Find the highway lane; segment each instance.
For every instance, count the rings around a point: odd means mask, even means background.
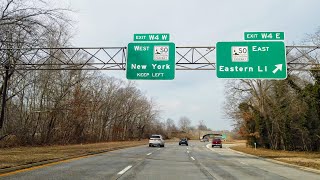
[[[62,163],[37,169],[16,174],[4,177],[0,177],[0,179],[16,179],[31,180],[37,179],[41,180],[46,179],[115,179],[120,176],[118,172],[129,165],[134,164],[138,162],[142,159],[146,157],[148,153],[154,153],[160,149],[156,148],[150,149],[145,146],[139,146],[110,152],[88,157],[70,161],[71,162]]]
[[[149,157],[142,162],[136,166],[130,171],[129,171],[119,179],[125,179],[129,180],[134,179],[144,180],[144,179],[148,180],[153,179],[162,179],[164,180],[171,179],[175,180],[180,179],[184,179],[184,180],[188,179],[192,180],[197,179],[211,179],[210,175],[206,173],[200,168],[197,165],[194,161],[196,160],[191,156],[189,149],[193,149],[188,146],[179,146],[177,142],[174,144],[167,144],[166,148],[162,149],[153,155]]]
[[[8,176],[0,177],[0,179],[120,179],[124,180],[128,179],[137,179],[141,180],[148,179],[172,179],[176,180],[181,179],[185,180],[188,179],[303,179],[320,179],[320,175],[291,167],[270,162],[263,159],[240,154],[228,149],[226,144],[223,148],[211,148],[207,143],[195,141],[191,141],[188,146],[179,146],[178,143],[167,143],[165,148],[142,146],[124,149],[66,162],[15,174]]]

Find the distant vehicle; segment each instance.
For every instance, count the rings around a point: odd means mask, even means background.
[[[164,147],[165,145],[165,141],[164,141],[162,136],[160,135],[152,135],[149,140],[149,147],[157,146]]]
[[[222,142],[220,138],[214,138],[212,141],[212,148],[215,146],[220,146],[218,147],[222,148]]]
[[[184,145],[188,146],[188,139],[186,138],[182,138],[181,140],[180,138],[179,145],[186,144]]]
[[[201,138],[200,142],[209,142],[209,139],[206,137],[202,139]]]

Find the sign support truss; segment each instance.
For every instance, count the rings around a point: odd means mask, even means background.
[[[71,48],[64,48],[45,48],[7,49],[0,49],[0,71],[2,75],[7,70],[87,70],[125,70],[127,57],[127,47],[103,47],[93,48],[89,47]],[[176,70],[216,70],[216,48],[213,46],[191,47],[176,47]],[[288,72],[295,71],[307,71],[311,69],[316,70],[320,70],[320,46],[286,46]]]

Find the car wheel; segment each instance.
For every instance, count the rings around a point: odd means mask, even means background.
[[[185,145],[188,146],[188,144]]]
[[[219,147],[222,148],[222,145]]]
[[[181,145],[179,142],[179,147]]]
[[[214,148],[214,145],[212,145],[212,148]]]

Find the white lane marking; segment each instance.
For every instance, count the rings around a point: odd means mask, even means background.
[[[207,144],[207,146],[206,147],[210,150],[220,155],[224,155],[221,153],[217,151],[219,150],[213,149],[211,144]]]
[[[189,149],[188,146],[187,149]]]
[[[192,157],[191,158],[192,160],[196,160]]]
[[[160,148],[156,149],[158,150],[162,149]]]
[[[148,153],[147,156],[151,155],[153,153]]]
[[[189,151],[186,152],[189,153]]]
[[[122,175],[123,174],[127,171],[133,166],[131,165],[128,166],[118,173],[118,175]]]

